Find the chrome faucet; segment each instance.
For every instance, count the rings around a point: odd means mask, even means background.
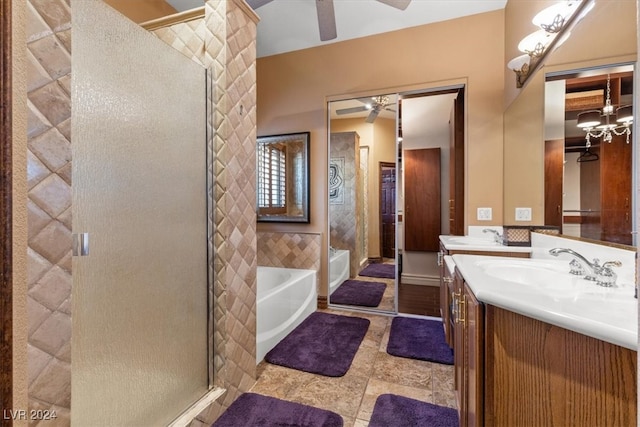
[[[494,241],[499,244],[503,244],[503,237],[498,231],[494,229],[487,228],[482,230],[483,233],[493,233],[494,235]]]
[[[570,274],[584,276],[585,280],[595,281],[598,285],[606,287],[616,286],[617,274],[612,270],[612,266],[619,267],[623,264],[619,261],[608,261],[601,265],[596,257],[591,263],[584,256],[571,249],[565,248],[554,248],[548,251],[552,256],[558,256],[562,253],[566,253],[574,257],[570,263]]]

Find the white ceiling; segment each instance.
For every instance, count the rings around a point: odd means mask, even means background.
[[[504,8],[507,0],[413,0],[405,10],[400,10],[375,0],[333,0],[338,38],[329,41],[321,42],[319,36],[315,0],[274,0],[255,10],[260,19],[257,28],[257,57],[263,57],[371,35],[491,11]],[[204,0],[167,0],[178,12],[202,6]]]

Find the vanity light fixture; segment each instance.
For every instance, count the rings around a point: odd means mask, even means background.
[[[590,146],[590,138],[601,138],[606,142],[611,143],[614,135],[619,136],[626,135],[626,143],[630,143],[631,129],[631,125],[633,122],[633,110],[631,105],[620,106],[614,113],[614,107],[611,102],[610,93],[610,76],[608,73],[607,78],[606,99],[602,111],[596,110],[590,110],[578,114],[577,119],[577,126],[586,132],[586,138],[587,146]]]
[[[521,88],[532,73],[540,66],[547,54],[555,49],[568,38],[570,28],[588,12],[593,5],[593,0],[564,0],[548,7],[537,14],[532,21],[540,29],[528,35],[519,43],[518,49],[525,54],[510,60],[507,67],[516,73],[516,87]]]

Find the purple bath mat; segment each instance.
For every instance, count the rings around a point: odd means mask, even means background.
[[[233,402],[229,407],[211,427],[262,426],[292,426],[315,427],[343,427],[343,418],[336,413],[310,406],[252,393],[244,393]]]
[[[377,307],[381,301],[386,288],[386,284],[379,282],[373,282],[349,279],[344,281],[330,296],[330,302],[334,304],[353,305],[371,307]]]
[[[395,356],[423,360],[443,364],[452,365],[454,361],[453,358],[453,352],[446,342],[442,322],[437,320],[403,317],[395,317],[392,322],[387,349],[388,353]]]
[[[459,424],[457,411],[451,408],[440,406],[401,396],[390,394],[383,394],[377,398],[372,415],[368,427],[410,427],[414,426],[445,427],[457,427]]]
[[[309,316],[270,351],[266,354],[265,359],[269,363],[303,371],[333,377],[343,376],[347,372],[360,345],[368,329],[370,323],[369,319],[319,312],[314,312]]]
[[[359,274],[361,276],[392,279],[395,278],[395,264],[391,264],[373,263],[375,264],[370,264],[362,270]]]

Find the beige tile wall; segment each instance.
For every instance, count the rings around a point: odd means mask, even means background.
[[[29,401],[30,409],[56,410],[56,425],[70,425],[71,357],[70,350],[71,328],[71,150],[70,120],[71,116],[70,94],[71,64],[71,13],[69,3],[62,0],[30,0],[26,2],[27,11],[28,105],[28,244],[28,311],[29,333],[28,347]]]
[[[153,31],[157,36],[186,55],[209,69],[210,87],[207,94],[210,107],[208,129],[212,179],[211,196],[215,207],[211,221],[214,225],[213,249],[216,254],[213,267],[214,287],[214,380],[216,385],[228,390],[223,400],[212,405],[200,414],[193,425],[211,424],[240,393],[248,390],[255,383],[256,321],[256,245],[255,168],[256,113],[255,58],[256,15],[242,2],[210,0],[205,4],[205,19]]]
[[[270,232],[258,232],[257,239],[257,263],[261,266],[278,267],[302,269],[310,269],[319,271],[321,255],[321,234]]]
[[[363,218],[362,209],[362,199],[358,194],[358,184],[360,180],[360,159],[359,138],[356,132],[342,132],[330,134],[330,160],[340,159],[344,164],[342,180],[340,184],[343,192],[342,203],[337,203],[331,200],[329,204],[330,222],[330,245],[337,249],[345,249],[350,251],[350,277],[355,277],[359,271],[359,262],[362,256],[360,252],[361,230],[359,223]]]

